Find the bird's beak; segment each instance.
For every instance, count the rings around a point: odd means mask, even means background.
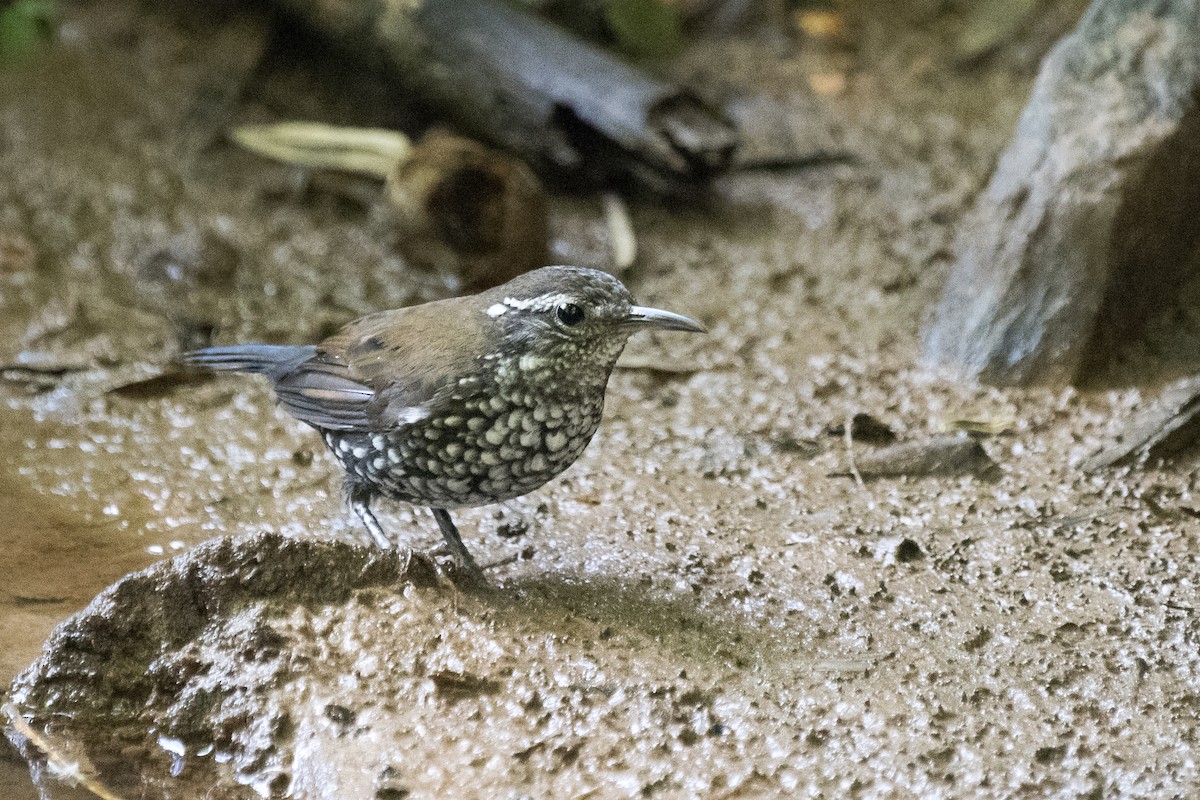
[[[706,328],[700,323],[688,317],[668,311],[649,307],[631,306],[623,325],[638,329],[649,328],[700,333],[707,333]]]

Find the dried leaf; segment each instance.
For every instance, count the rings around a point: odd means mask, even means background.
[[[1016,425],[1016,418],[1011,415],[1001,415],[993,417],[950,417],[943,421],[944,429],[950,431],[958,431],[977,436],[997,436],[1014,429]]]
[[[283,162],[313,169],[332,169],[364,174],[385,179],[399,161],[408,157],[411,150],[411,140],[402,133],[384,129],[339,127],[315,123],[287,122],[276,124],[242,126],[232,129],[230,136],[239,145],[258,154]]]
[[[637,255],[637,240],[626,204],[619,195],[610,192],[603,194],[603,201],[610,246],[613,256],[613,263],[616,271],[623,272],[633,265]]]
[[[796,28],[807,37],[815,39],[839,40],[845,37],[847,27],[844,16],[841,12],[835,10],[815,9],[796,10],[794,17]]]
[[[814,93],[821,96],[828,97],[840,95],[846,89],[846,77],[844,73],[838,72],[830,72],[826,73],[814,73],[809,76],[809,84]]]

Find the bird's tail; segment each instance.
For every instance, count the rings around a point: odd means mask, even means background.
[[[316,346],[260,345],[236,345],[204,348],[182,354],[181,360],[185,365],[202,367],[217,371],[232,371],[262,374],[276,381],[316,355]]]

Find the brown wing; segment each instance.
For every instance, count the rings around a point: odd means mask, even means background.
[[[345,364],[332,359],[313,346],[298,346],[249,344],[205,348],[184,354],[181,359],[186,363],[215,370],[262,374],[272,382],[281,405],[296,418],[318,427],[341,430],[361,429],[369,426],[368,408],[375,395],[374,390],[351,377]]]
[[[384,430],[436,413],[438,404],[450,395],[460,379],[474,376],[478,368],[478,355],[485,351],[482,315],[472,315],[463,308],[464,300],[452,299],[404,309],[381,312],[356,320],[318,346],[316,355],[276,382],[280,402],[296,417],[315,426],[340,430]]]
[[[332,359],[322,353],[318,353],[278,379],[275,384],[275,390],[280,403],[293,417],[319,428],[338,430],[365,430],[371,427],[369,409],[376,392],[368,386],[351,378],[345,364]]]

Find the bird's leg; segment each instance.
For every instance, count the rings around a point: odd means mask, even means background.
[[[487,582],[481,570],[463,543],[459,533],[448,512],[441,508],[431,508],[434,517],[437,522],[452,556],[467,579],[478,586],[487,586]]]
[[[385,533],[377,519],[369,507],[370,493],[353,486],[348,492],[350,506],[361,520],[374,540],[377,546],[383,549],[392,549],[394,544]]]

